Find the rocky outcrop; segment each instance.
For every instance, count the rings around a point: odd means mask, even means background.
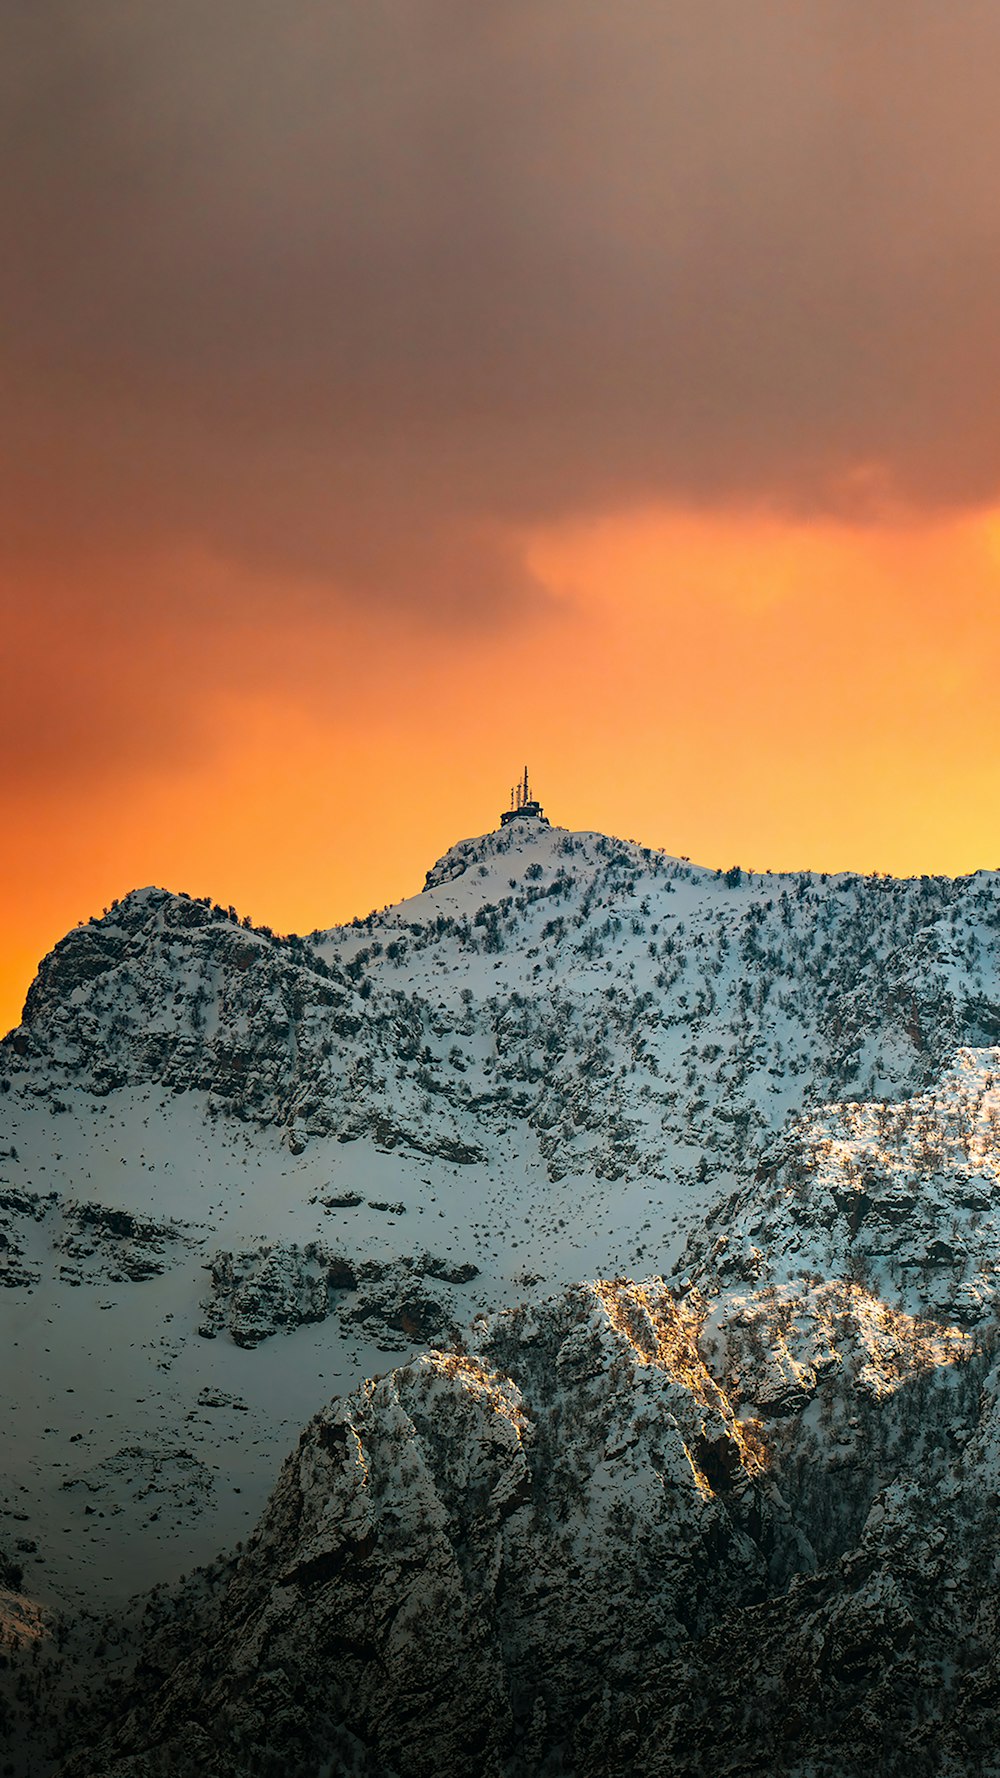
[[[139,1282],[160,1275],[177,1257],[180,1249],[198,1244],[198,1240],[184,1224],[153,1219],[128,1210],[95,1203],[70,1201],[61,1206],[62,1229],[52,1237],[61,1275],[71,1281]]]
[[[783,1288],[807,1278],[850,1277],[901,1309],[918,1310],[971,1327],[996,1318],[1000,1281],[1000,1049],[963,1050],[926,1092],[894,1102],[852,1103],[824,1107],[800,1117],[765,1154],[750,1185],[711,1212],[677,1270],[712,1295],[770,1284]]]
[[[209,1339],[226,1330],[237,1345],[250,1348],[274,1334],[322,1320],[335,1311],[344,1325],[358,1323],[383,1350],[398,1351],[413,1343],[429,1343],[453,1336],[469,1312],[448,1286],[468,1283],[478,1275],[476,1267],[468,1262],[449,1262],[428,1254],[389,1261],[353,1260],[316,1242],[304,1244],[261,1243],[238,1252],[220,1251],[208,1263],[213,1292],[202,1306],[201,1335]]]
[[[18,1290],[32,1288],[41,1276],[40,1265],[29,1250],[28,1233],[30,1223],[44,1222],[58,1202],[56,1194],[41,1194],[0,1184],[0,1287]]]
[[[328,1254],[316,1242],[304,1246],[264,1243],[237,1253],[222,1250],[209,1261],[212,1294],[202,1306],[201,1336],[212,1339],[225,1327],[237,1345],[251,1347],[280,1330],[289,1331],[301,1325],[326,1319],[335,1290],[354,1285],[355,1279],[346,1262]]]
[[[836,1436],[812,1444],[801,1411],[754,1424],[715,1381],[700,1355],[698,1322],[661,1285],[584,1287],[484,1325],[479,1355],[431,1353],[323,1412],[306,1431],[247,1550],[208,1576],[209,1597],[180,1633],[175,1612],[149,1640],[128,1706],[101,1739],[66,1762],[63,1778],[203,1771],[231,1777],[361,1771],[412,1778],[525,1778],[556,1770],[603,1778],[628,1770],[654,1778],[712,1773],[895,1772],[903,1755],[916,1772],[986,1772],[995,1723],[997,1380],[980,1354],[949,1352],[946,1379],[928,1357],[901,1366],[895,1389],[861,1403],[865,1450],[845,1451]],[[987,1485],[962,1489],[973,1464]],[[831,1392],[850,1400],[842,1377]]]
[[[478,1355],[431,1353],[323,1412],[307,1429],[247,1550],[217,1581],[206,1631],[216,1642],[210,1675],[197,1653],[174,1670],[156,1704],[158,1757],[182,1769],[299,1773],[367,1748],[372,1770],[419,1774],[501,1771],[518,1748],[586,1745],[596,1718],[654,1649],[676,1650],[715,1622],[720,1598],[747,1601],[764,1587],[782,1509],[764,1473],[765,1454],[699,1359],[693,1327],[663,1288],[581,1287],[533,1311],[517,1311],[483,1327]],[[95,1754],[77,1757],[66,1772],[140,1771],[149,1731],[135,1714]],[[147,1659],[168,1668],[176,1658],[169,1629]],[[245,1768],[238,1748],[254,1749]]]
[[[0,1186],[0,1283],[11,1288],[31,1287],[39,1281],[44,1266],[57,1272],[60,1278],[71,1285],[100,1282],[140,1282],[158,1275],[177,1259],[184,1248],[197,1244],[198,1238],[180,1222],[158,1220],[121,1208],[92,1202],[63,1199],[56,1193],[41,1194]],[[32,1225],[41,1225],[41,1241],[29,1241]]]

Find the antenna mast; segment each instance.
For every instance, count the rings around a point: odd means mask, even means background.
[[[549,825],[539,804],[532,797],[528,767],[525,766],[522,774],[511,789],[509,809],[504,810],[501,815],[501,826],[505,826],[511,821],[521,816],[527,816],[545,826]]]

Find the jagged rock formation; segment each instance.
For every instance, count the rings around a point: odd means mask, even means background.
[[[342,1321],[363,1323],[384,1350],[401,1350],[407,1341],[428,1341],[452,1335],[468,1316],[447,1285],[467,1283],[477,1276],[477,1268],[468,1262],[453,1264],[431,1255],[403,1256],[392,1263],[350,1259],[315,1242],[305,1245],[263,1243],[237,1253],[219,1252],[209,1263],[213,1293],[204,1305],[199,1333],[212,1339],[225,1328],[238,1346],[250,1348],[279,1331],[289,1331],[339,1312]]]
[[[711,1212],[678,1269],[714,1291],[769,1282],[780,1288],[807,1277],[851,1276],[902,1307],[918,1307],[969,1326],[995,1318],[1000,1285],[1000,1048],[960,1050],[953,1066],[924,1093],[893,1103],[851,1103],[820,1108],[795,1120],[759,1163],[753,1182]]]
[[[197,1245],[197,1238],[175,1221],[165,1222],[141,1216],[131,1211],[88,1202],[69,1202],[62,1205],[63,1231],[55,1236],[53,1244],[60,1257],[60,1273],[69,1280],[104,1276],[114,1283],[126,1280],[137,1282],[160,1275],[174,1259],[177,1244]]]
[[[784,1420],[774,1445],[741,1422],[700,1361],[689,1323],[658,1290],[606,1286],[598,1293],[575,1293],[533,1318],[503,1317],[477,1358],[427,1357],[320,1416],[307,1431],[246,1554],[218,1572],[194,1642],[170,1620],[150,1639],[131,1713],[100,1743],[68,1760],[66,1778],[206,1771],[219,1774],[390,1773],[408,1774],[676,1773],[892,1770],[887,1751],[904,1745],[918,1772],[953,1747],[962,1772],[989,1724],[996,1554],[990,1512],[959,1501],[954,1465],[931,1438],[975,1408],[983,1371],[962,1390],[903,1379],[890,1404],[868,1405],[867,1489],[830,1519],[852,1473],[835,1443],[809,1492],[794,1469],[795,1436]],[[916,1425],[928,1447],[922,1479],[884,1480]],[[502,1349],[514,1363],[489,1370]]]
[[[162,1736],[158,1758],[189,1771],[210,1751],[225,1763],[245,1743],[259,1771],[299,1771],[356,1745],[377,1752],[377,1770],[491,1772],[513,1741],[531,1731],[539,1745],[575,1735],[573,1722],[631,1676],[653,1647],[676,1647],[711,1623],[722,1576],[732,1599],[751,1599],[764,1585],[777,1507],[761,1478],[761,1451],[699,1359],[692,1326],[663,1290],[607,1286],[578,1288],[535,1311],[518,1310],[483,1329],[478,1356],[430,1354],[329,1409],[308,1428],[245,1555],[219,1583],[211,1611],[218,1680],[213,1687],[197,1658],[170,1678],[157,1710]],[[100,1750],[101,1769],[116,1770],[115,1760],[147,1737],[136,1721]],[[191,1729],[192,1701],[204,1692],[205,1712],[207,1734]],[[173,1660],[170,1630],[153,1662]],[[96,1770],[88,1756],[67,1769]]]
[[[178,1247],[196,1245],[198,1239],[176,1220],[161,1221],[124,1209],[94,1203],[61,1199],[58,1193],[42,1194],[0,1186],[0,1284],[14,1290],[38,1284],[42,1269],[26,1252],[29,1225],[42,1225],[44,1245],[51,1251],[60,1277],[70,1285],[101,1280],[138,1282],[161,1274],[178,1256]]]
[[[31,1262],[26,1249],[26,1219],[39,1223],[44,1222],[59,1201],[56,1193],[43,1194],[0,1185],[0,1285],[13,1289],[29,1287],[38,1281],[39,1271]]]
[[[999,1553],[993,1528],[1000,1468],[1000,1382],[986,1341],[886,1310],[846,1283],[797,1302],[798,1321],[837,1328],[809,1388],[777,1401],[770,1387],[769,1323],[763,1318],[759,1371],[744,1349],[738,1376],[692,1293],[681,1299],[656,1281],[598,1283],[485,1320],[476,1330],[476,1355],[433,1353],[333,1404],[307,1428],[246,1551],[213,1571],[193,1644],[171,1615],[149,1638],[128,1713],[63,1767],[64,1778],[137,1778],[184,1770],[234,1778],[327,1771],[408,1778],[526,1778],[557,1771],[595,1778],[616,1774],[869,1773],[995,1771],[983,1758],[996,1724]]]

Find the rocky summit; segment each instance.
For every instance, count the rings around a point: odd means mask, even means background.
[[[1000,1774],[1000,1373],[996,1337],[1000,1272],[1000,878],[912,880],[709,872],[638,846],[519,818],[446,854],[413,899],[345,927],[288,940],[192,897],[144,889],[68,936],[42,964],[19,1027],[0,1047],[0,1230],[9,1450],[0,1499],[0,1706],[13,1778],[138,1778],[205,1773],[221,1778],[565,1778]]]

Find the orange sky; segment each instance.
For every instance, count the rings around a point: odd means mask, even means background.
[[[284,931],[331,923],[416,890],[425,870],[452,841],[495,825],[508,785],[525,758],[552,820],[637,838],[712,865],[956,873],[999,864],[1000,738],[996,721],[1000,516],[980,514],[930,525],[842,525],[652,511],[529,533],[520,539],[533,572],[551,595],[515,628],[424,637],[404,625],[345,619],[298,624],[290,657],[278,617],[240,638],[242,690],[223,680],[227,634],[215,635],[194,696],[175,688],[174,744],[132,749],[119,737],[113,757],[9,791],[2,898],[2,1023],[14,1023],[37,959],[72,923],[146,881],[210,895]],[[157,652],[147,645],[141,668],[155,679]]]
[[[525,760],[553,820],[638,838],[710,864],[957,872],[1000,863],[996,840],[1000,449],[999,8],[976,0],[753,0],[513,0],[493,8],[426,0],[330,6],[311,0],[172,0],[168,7],[54,4],[8,9],[1,73],[0,287],[0,1026],[14,1022],[37,959],[72,923],[145,881],[210,895],[280,929],[311,929],[407,894],[450,842],[490,826]]]

